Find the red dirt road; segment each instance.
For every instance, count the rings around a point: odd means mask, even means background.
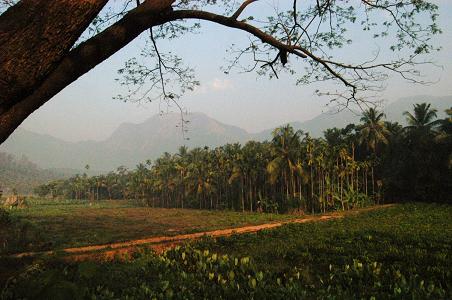
[[[115,243],[63,249],[57,253],[67,254],[67,259],[75,261],[96,259],[94,260],[110,260],[116,257],[126,257],[137,251],[138,246],[150,248],[159,253],[171,248],[188,240],[193,240],[198,239],[204,236],[217,237],[229,236],[235,234],[253,233],[263,230],[276,228],[289,223],[302,223],[324,221],[342,218],[346,216],[377,209],[385,208],[392,205],[382,205],[372,207],[342,212],[337,212],[316,216],[308,216],[298,219],[281,222],[276,222],[257,225],[195,233],[170,236],[151,237],[147,238]],[[43,252],[28,252],[11,255],[16,258],[44,255],[53,255],[57,251],[47,251]]]

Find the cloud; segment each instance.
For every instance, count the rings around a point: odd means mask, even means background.
[[[214,78],[209,84],[210,89],[214,91],[222,91],[230,89],[233,87],[232,81],[231,81],[227,79],[222,79]]]
[[[231,89],[233,88],[233,84],[231,80],[225,79],[214,78],[206,84],[205,85],[201,84],[201,85],[194,88],[193,94],[196,95],[200,95],[212,93],[219,92]]]
[[[201,86],[196,86],[194,89],[193,93],[196,95],[205,94],[209,91],[208,90],[205,85],[199,85]]]

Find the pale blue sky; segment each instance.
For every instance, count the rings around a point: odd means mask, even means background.
[[[254,73],[240,74],[236,72],[226,75],[219,69],[226,64],[226,51],[232,43],[239,44],[244,43],[249,39],[246,33],[203,22],[200,34],[192,35],[167,43],[160,44],[162,49],[171,49],[184,58],[187,64],[194,67],[201,85],[195,92],[187,94],[179,101],[190,112],[203,112],[222,122],[238,126],[251,132],[255,132],[291,121],[301,121],[309,119],[326,110],[325,104],[327,99],[318,98],[313,92],[320,86],[296,86],[294,77],[282,74],[279,79],[271,80],[258,77]],[[111,98],[121,91],[121,87],[115,82],[116,70],[122,66],[124,61],[137,53],[139,41],[131,44],[68,87],[26,120],[22,126],[32,131],[49,134],[70,141],[76,141],[89,139],[100,140],[107,138],[122,122],[140,123],[166,107],[158,103],[144,104],[124,103]],[[388,87],[381,97],[390,101],[401,97],[425,94],[439,96],[452,94],[452,21],[452,1],[438,0],[440,7],[440,23],[443,33],[437,40],[444,49],[432,59],[444,69],[425,67],[421,69],[428,80],[439,81],[435,85],[419,86],[408,83],[397,78],[387,81]],[[370,38],[360,35],[352,47],[335,54],[343,56],[345,60],[369,53],[369,49],[373,50],[377,49],[376,43]]]

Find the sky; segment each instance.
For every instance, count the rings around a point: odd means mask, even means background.
[[[180,104],[189,112],[202,112],[221,122],[241,127],[250,132],[256,132],[293,121],[302,121],[310,119],[327,110],[328,99],[315,96],[314,92],[318,85],[304,86],[295,85],[296,78],[286,74],[281,74],[280,78],[271,80],[258,76],[254,73],[241,73],[235,70],[227,75],[220,68],[227,65],[228,56],[226,51],[233,44],[245,44],[248,40],[248,35],[243,32],[204,22],[200,33],[187,35],[179,39],[160,43],[162,51],[173,51],[182,57],[187,64],[195,69],[197,78],[202,84],[195,91],[184,95],[180,100]],[[176,107],[168,107],[158,101],[151,103],[125,103],[112,98],[125,90],[115,80],[118,76],[116,71],[123,66],[124,61],[138,54],[143,36],[123,49],[69,86],[29,117],[21,126],[26,129],[39,133],[48,134],[67,141],[96,140],[106,139],[120,124],[126,122],[139,123],[162,111],[177,112]],[[391,78],[387,83],[387,88],[381,95],[382,100],[393,101],[399,98],[425,94],[436,96],[452,95],[452,0],[436,0],[440,7],[439,24],[444,33],[435,40],[442,47],[442,51],[431,57],[439,67],[428,66],[420,68],[426,80],[437,82],[431,85],[414,85],[397,78]],[[357,34],[355,43],[345,52],[338,52],[346,61],[379,48],[373,39],[361,34]],[[260,13],[252,9],[269,9],[270,1],[257,2],[248,13]]]

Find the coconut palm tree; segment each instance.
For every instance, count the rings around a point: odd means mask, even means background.
[[[386,125],[383,119],[386,115],[382,112],[381,112],[374,108],[370,108],[364,112],[360,120],[362,124],[360,128],[360,140],[361,144],[365,144],[369,150],[373,151],[373,159],[371,159],[375,162],[371,164],[372,193],[375,194],[375,184],[374,165],[375,165],[379,148],[378,146],[382,144],[388,144],[389,140],[388,139],[390,132],[386,127]]]
[[[374,151],[372,152],[377,153],[378,145],[382,143],[387,145],[388,141],[388,137],[390,134],[389,130],[387,129],[384,120],[385,114],[373,108],[369,108],[369,110],[365,111],[362,116],[360,120],[362,124],[360,128],[360,142],[367,145],[368,149]]]
[[[414,104],[414,114],[409,113],[411,112],[406,111],[402,114],[406,117],[408,124],[405,128],[409,130],[420,131],[427,131],[427,132],[431,130],[440,124],[440,120],[435,120],[437,116],[437,110],[430,108],[432,104],[423,103],[419,104]]]
[[[295,186],[295,174],[297,171],[297,160],[300,150],[300,136],[303,131],[294,131],[293,127],[289,125],[277,128],[273,131],[272,148],[272,154],[273,158],[267,166],[267,171],[270,177],[270,182],[274,184],[277,180],[281,178],[283,185],[282,194],[285,190],[285,200],[289,199],[291,187]],[[295,192],[293,192],[291,196],[295,197]],[[295,191],[293,187],[291,191]]]

